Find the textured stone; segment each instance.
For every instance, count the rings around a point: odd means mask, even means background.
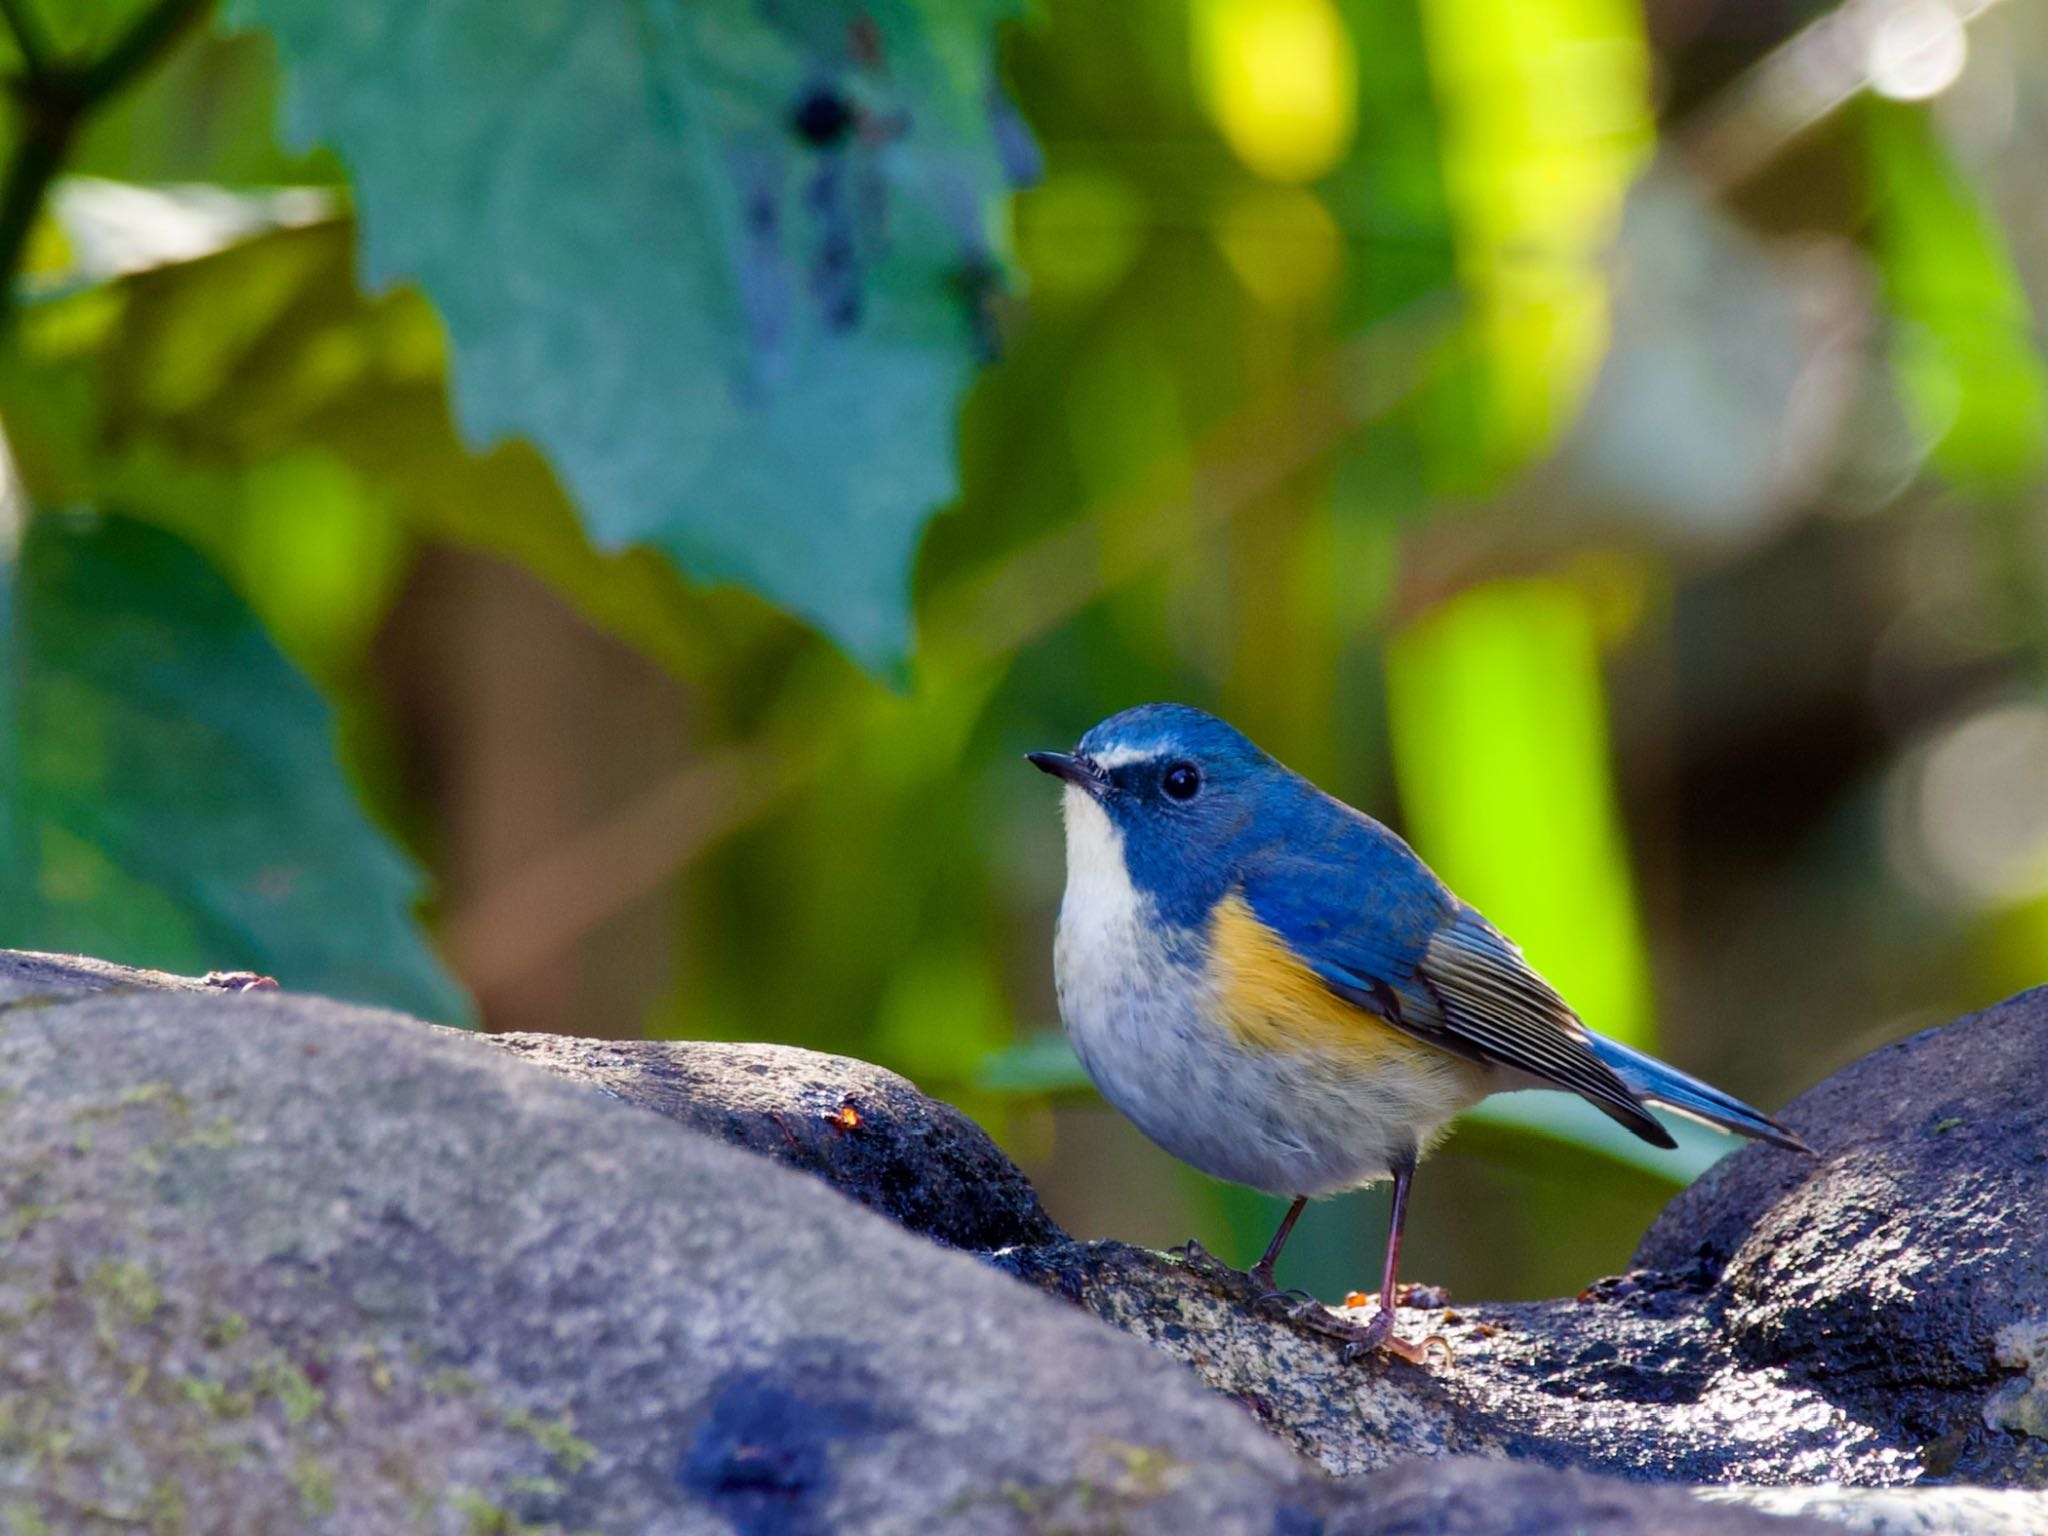
[[[8,1238],[0,1254],[0,1520],[24,1502],[58,1530],[169,1521],[168,1510],[204,1511],[208,1531],[511,1530],[510,1520],[567,1531],[919,1529],[953,1516],[1006,1529],[1020,1506],[1095,1508],[1135,1529],[1268,1529],[1289,1510],[1318,1519],[1332,1492],[1257,1428],[1157,1356],[860,1210],[809,1180],[396,1016],[290,997],[120,993],[0,1015],[0,1100]]]
[[[1701,1496],[1715,1502],[1737,1502],[1771,1513],[1816,1517],[1877,1536],[2039,1536],[2048,1531],[2048,1492],[2036,1490],[1990,1489],[1930,1485],[1891,1489],[1862,1489],[1833,1486],[1768,1488],[1729,1487],[1704,1490]]]
[[[1346,1363],[1338,1344],[1250,1306],[1246,1294],[1166,1257],[1113,1242],[1005,1251],[996,1263],[1187,1363],[1211,1386],[1243,1404],[1275,1433],[1334,1473],[1349,1475],[1381,1469],[1411,1455],[1490,1454],[1657,1481],[1774,1484],[1840,1482],[1878,1486],[1909,1482],[1922,1471],[1914,1447],[1896,1434],[1850,1417],[1813,1388],[1749,1369],[1720,1341],[1695,1297],[1648,1289],[1608,1300],[1476,1304],[1399,1313],[1405,1337],[1442,1336],[1453,1357],[1421,1367],[1385,1355]]]
[[[0,957],[0,1530],[452,1531],[1175,1530],[1348,1533],[1994,1531],[2029,1529],[2041,1495],[1905,1486],[1945,1473],[2005,1486],[2039,1484],[2048,1372],[2042,1294],[2048,994],[2036,994],[1872,1055],[1785,1111],[1820,1156],[1745,1150],[1676,1201],[1643,1243],[1638,1271],[1565,1301],[1403,1310],[1403,1333],[1443,1335],[1451,1362],[1342,1361],[1335,1342],[1257,1308],[1229,1278],[1139,1249],[1061,1237],[1016,1171],[965,1118],[868,1065],[784,1048],[475,1038],[360,1009],[51,956]],[[1647,1482],[1732,1484],[1717,1504]]]
[[[1662,1525],[1679,1495],[1508,1467],[1446,1473],[1453,1524],[1436,1518],[1416,1478],[1336,1484],[1161,1355],[773,1164],[434,1028],[370,1010],[281,995],[119,988],[0,1010],[0,1530],[362,1533],[971,1531],[1520,1532],[1526,1507],[1599,1531],[1637,1509],[1637,1526],[1723,1534],[1819,1530],[1741,1509],[1684,1503],[1685,1526]],[[1517,1490],[1488,1517],[1471,1479]]]
[[[2032,990],[1995,1007],[1878,1050],[1828,1078],[1785,1111],[1818,1155],[1810,1159],[1754,1148],[1725,1161],[1671,1203],[1644,1239],[1634,1262],[1646,1270],[1695,1276],[1709,1285],[1705,1306],[1736,1355],[1750,1366],[1817,1392],[1843,1413],[1918,1447],[1928,1473],[1973,1481],[2048,1486],[2048,1378],[2041,1341],[2048,1336],[2048,989]]]
[[[950,1246],[981,1250],[1050,1242],[1061,1236],[1027,1179],[971,1119],[892,1072],[861,1061],[787,1046],[669,1041],[616,1042],[537,1034],[479,1037],[559,1076],[595,1084],[623,1100],[826,1181],[841,1192],[906,1227]]]
[[[118,965],[88,957],[20,951],[0,951],[0,1007],[32,1006],[40,1002],[57,1001],[92,992],[151,990],[203,991],[216,988],[207,980]]]
[[[1533,1466],[1469,1457],[1455,1457],[1433,1462],[1407,1462],[1362,1481],[1359,1502],[1330,1523],[1329,1536],[1567,1536],[1721,1536],[1720,1518],[1741,1508],[1746,1517],[1755,1518],[1746,1507],[1709,1503],[1679,1489],[1648,1487],[1580,1473],[1561,1473]],[[1840,1529],[1801,1522],[1801,1528],[1815,1536],[1840,1536]],[[1759,1528],[1759,1535],[1789,1536],[1789,1529],[1771,1525]]]

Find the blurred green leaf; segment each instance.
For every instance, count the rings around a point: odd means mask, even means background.
[[[259,969],[290,987],[402,1008],[450,1023],[469,1021],[469,1003],[421,940],[412,912],[422,884],[418,873],[363,817],[334,763],[330,717],[316,694],[286,663],[219,575],[192,549],[159,529],[126,518],[44,513],[32,519],[4,590],[4,756],[0,756],[0,814],[5,820],[0,903],[10,944],[90,953],[178,971]]]
[[[1476,441],[1468,439],[1440,467],[1467,476],[1468,488],[1494,488],[1501,475],[1552,444],[1581,408],[1608,340],[1608,294],[1601,258],[1618,230],[1626,190],[1648,160],[1654,137],[1650,98],[1651,60],[1642,8],[1625,0],[1420,0],[1419,8],[1442,121],[1443,172],[1457,235],[1459,266],[1485,356],[1485,398]]]
[[[329,153],[288,153],[275,140],[279,80],[274,48],[266,35],[249,33],[227,36],[203,30],[179,44],[153,68],[90,118],[68,163],[69,172],[135,182],[189,184],[201,182],[245,188],[340,182],[341,176]],[[142,5],[124,0],[121,10],[140,11]]]
[[[1872,100],[1862,109],[1882,271],[1894,314],[1892,359],[1902,397],[1937,466],[1950,480],[1975,493],[2008,494],[2036,482],[2048,457],[2048,376],[2033,338],[2033,312],[2001,229],[1944,145],[1925,105]]]
[[[991,203],[1005,184],[994,114],[993,29],[1010,0],[862,5],[826,0],[742,11],[661,0],[635,9],[474,0],[423,8],[393,0],[336,7],[319,0],[246,0],[236,14],[273,30],[287,65],[297,137],[331,140],[352,170],[371,280],[417,278],[445,317],[456,361],[458,413],[472,443],[527,434],[547,453],[602,546],[656,545],[701,579],[741,581],[815,622],[868,665],[892,664],[907,644],[909,564],[925,519],[955,492],[952,417],[984,339],[983,303],[997,275]]]
[[[1452,887],[1496,922],[1597,1029],[1637,1045],[1654,1044],[1648,969],[1634,897],[1626,832],[1615,804],[1603,683],[1593,617],[1583,596],[1559,580],[1500,581],[1462,593],[1395,637],[1387,652],[1388,698],[1402,807],[1416,847]]]
[[[1744,1144],[1740,1139],[1664,1113],[1657,1116],[1678,1143],[1674,1150],[1654,1147],[1573,1095],[1548,1092],[1523,1092],[1494,1096],[1460,1118],[1461,1136],[1470,1128],[1502,1133],[1502,1143],[1532,1134],[1594,1153],[1676,1186],[1689,1184],[1717,1161]]]
[[[1064,1035],[1040,1031],[988,1055],[976,1076],[976,1086],[986,1092],[1022,1096],[1094,1090],[1092,1082]]]

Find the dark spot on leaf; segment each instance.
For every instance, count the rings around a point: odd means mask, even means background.
[[[818,85],[804,89],[791,112],[791,129],[799,139],[814,149],[831,149],[842,143],[852,131],[859,116],[848,98],[828,86]]]
[[[854,222],[849,203],[845,168],[837,163],[822,164],[807,188],[806,203],[817,224],[817,243],[810,270],[810,290],[826,328],[837,333],[853,330],[861,316],[860,276]]]
[[[750,237],[772,242],[776,234],[778,223],[776,201],[772,190],[761,180],[757,179],[746,186],[744,201],[744,223]]]
[[[756,379],[773,376],[787,338],[791,301],[789,276],[783,259],[781,197],[773,167],[759,156],[738,154],[731,160],[731,175],[740,195],[742,215],[741,258],[733,263]]]
[[[871,17],[859,16],[849,23],[848,40],[849,52],[854,61],[863,68],[878,68],[884,63],[881,31]]]
[[[953,291],[964,309],[977,356],[983,362],[993,361],[999,354],[1001,337],[996,304],[1003,294],[1001,272],[992,257],[982,250],[969,250],[952,276]]]

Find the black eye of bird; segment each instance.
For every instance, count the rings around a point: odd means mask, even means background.
[[[1193,798],[1198,791],[1201,783],[1199,772],[1193,764],[1185,761],[1177,761],[1168,766],[1162,777],[1162,786],[1166,794],[1176,800],[1185,801]]]

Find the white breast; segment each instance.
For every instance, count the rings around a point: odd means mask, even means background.
[[[1092,796],[1076,785],[1064,794],[1068,873],[1055,944],[1056,981],[1062,1017],[1076,1054],[1103,1095],[1168,1152],[1213,1176],[1281,1194],[1323,1194],[1383,1178],[1395,1157],[1432,1137],[1440,1123],[1482,1095],[1462,1061],[1387,1063],[1367,1075],[1346,1059],[1248,1050],[1223,1028],[1196,941],[1171,942],[1150,897],[1133,886],[1125,864],[1121,834]]]

